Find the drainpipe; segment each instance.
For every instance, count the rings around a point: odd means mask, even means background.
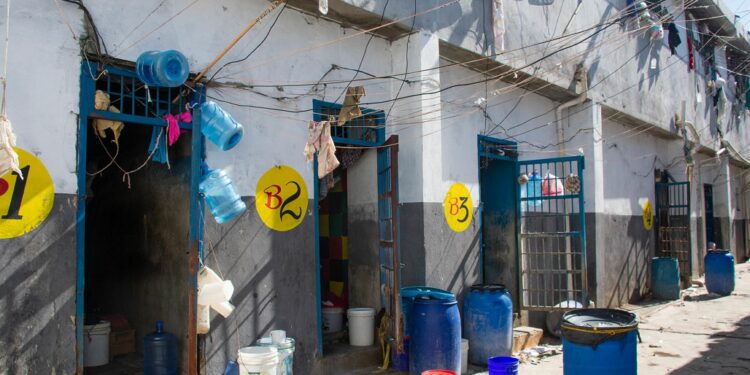
[[[565,144],[564,131],[562,119],[562,110],[581,104],[586,100],[588,88],[587,73],[582,63],[578,63],[574,77],[576,81],[575,86],[576,91],[579,95],[575,98],[558,106],[556,110],[556,118],[559,152],[560,156],[565,156]],[[568,301],[575,298],[571,294],[574,289],[574,282],[572,273],[567,273],[567,289],[569,292]],[[566,203],[564,203],[564,232],[570,232],[570,217]],[[573,267],[572,253],[568,253],[565,258],[566,266],[566,270],[571,270]],[[572,245],[570,236],[565,236],[566,249],[572,249]],[[580,301],[583,307],[588,307],[588,301]],[[584,272],[584,280],[581,280],[584,284],[588,282]],[[583,290],[588,289],[584,286],[582,286]]]
[[[575,74],[576,84],[575,83],[576,91],[579,95],[575,98],[558,106],[556,110],[556,116],[555,120],[557,125],[558,143],[560,156],[564,156],[565,152],[565,145],[564,130],[562,120],[562,110],[581,104],[586,101],[588,88],[587,75],[582,63],[577,66]]]

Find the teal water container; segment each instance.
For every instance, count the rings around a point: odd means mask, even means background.
[[[210,141],[224,151],[231,149],[239,143],[244,133],[243,126],[236,121],[233,117],[222,109],[219,105],[212,101],[208,101],[201,105],[201,131],[206,137]]]
[[[175,50],[169,50],[165,51],[148,51],[141,54],[136,61],[136,74],[141,81],[150,86],[161,87],[178,87],[184,84],[188,77],[189,73],[189,65],[185,56],[181,53]]]
[[[445,290],[424,286],[412,286],[408,287],[402,287],[401,290],[402,311],[404,324],[404,335],[409,337],[410,327],[410,320],[412,308],[415,298],[422,296],[434,299],[440,299],[450,301],[455,301],[456,299],[454,294]]]
[[[144,336],[144,345],[143,349],[144,359],[144,364],[143,375],[177,375],[177,344],[176,337],[172,334],[164,331],[164,322],[159,319],[156,323],[156,331]]]
[[[513,331],[513,306],[510,294],[503,285],[484,284],[472,286],[470,292],[463,302],[463,337],[469,340],[469,361],[474,364],[487,365],[489,357],[508,356],[512,355]]]
[[[710,251],[704,256],[705,270],[705,285],[708,292],[726,296],[732,293],[735,287],[735,280],[734,257],[730,251],[720,250],[715,251]]]
[[[541,176],[537,171],[533,171],[531,175],[528,176],[528,180],[525,184],[521,186],[521,198],[529,198],[525,200],[525,202],[527,207],[534,207],[542,205],[543,201],[540,199],[530,199],[533,198],[542,198],[542,185],[543,181]]]
[[[651,290],[654,297],[658,299],[671,300],[679,299],[680,295],[680,280],[678,259],[670,257],[653,257],[651,267]]]
[[[237,216],[246,210],[246,206],[233,187],[232,182],[223,170],[210,170],[203,178],[199,185],[199,190],[203,195],[208,206],[217,223],[221,224]]]
[[[563,375],[637,375],[637,333],[638,325],[635,315],[626,311],[614,309],[580,309],[567,312],[562,316],[561,329],[563,340]]]

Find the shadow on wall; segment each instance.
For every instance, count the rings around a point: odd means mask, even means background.
[[[53,208],[48,218],[32,232],[22,237],[2,241],[0,255],[0,314],[3,318],[0,325],[0,372],[6,371],[11,374],[48,374],[53,373],[70,374],[75,372],[76,362],[75,325],[71,318],[75,316],[76,268],[76,200],[74,196],[56,195]]]
[[[700,356],[684,366],[672,371],[671,374],[677,375],[700,374],[718,373],[725,374],[746,374],[750,372],[750,363],[747,352],[747,344],[750,337],[750,316],[747,316],[735,324],[736,329],[732,331],[714,333],[709,337],[711,338],[708,350],[701,352]]]
[[[607,270],[607,275],[617,275],[609,291],[605,307],[617,307],[625,303],[634,302],[640,299],[646,291],[649,278],[650,260],[653,254],[653,231],[646,231],[643,226],[641,216],[630,216],[628,222],[625,238],[609,237],[605,251],[609,257],[621,253],[621,258],[614,261],[607,261],[605,267],[613,267]],[[628,249],[623,252],[624,248],[627,243]]]
[[[317,350],[317,325],[315,305],[315,270],[313,233],[314,223],[310,211],[314,205],[311,200],[308,204],[308,215],[299,226],[287,232],[272,231],[261,222],[256,213],[254,198],[250,197],[246,202],[248,209],[241,217],[223,225],[218,225],[208,216],[206,220],[206,264],[235,285],[235,292],[231,301],[237,308],[227,319],[212,312],[211,331],[207,336],[203,352],[208,373],[222,373],[227,360],[235,359],[238,348],[252,345],[258,339],[269,334],[271,330],[280,329],[287,331],[287,336],[296,339],[295,371],[307,374],[312,367]]]

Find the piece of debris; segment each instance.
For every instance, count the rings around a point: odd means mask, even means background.
[[[698,279],[694,279],[696,280],[691,280],[691,284],[692,284],[697,287],[702,287],[704,286],[704,282]]]
[[[656,351],[651,355],[655,356],[666,357],[670,357],[677,358],[682,357],[678,354],[671,353],[659,351]]]
[[[518,355],[520,362],[524,363],[533,364],[537,364],[541,360],[546,357],[557,355],[562,353],[562,345],[540,345],[521,351]]]
[[[659,345],[653,344],[649,344],[649,348],[661,348],[661,346]]]

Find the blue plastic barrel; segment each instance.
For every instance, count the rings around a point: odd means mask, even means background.
[[[670,257],[653,257],[651,267],[651,290],[655,298],[667,300],[675,300],[680,298],[680,280],[678,259]]]
[[[206,137],[210,141],[224,151],[231,149],[239,143],[244,133],[243,126],[236,121],[233,117],[222,109],[219,105],[212,101],[208,101],[201,105],[201,131]]]
[[[136,64],[136,72],[139,79],[146,84],[151,86],[172,87],[179,87],[185,82],[189,74],[189,65],[187,60],[184,55],[177,51],[173,50],[165,51],[148,51],[141,54],[138,58]]]
[[[177,375],[177,344],[175,336],[170,333],[164,331],[164,322],[159,319],[156,323],[156,331],[149,334],[144,337],[144,375]]]
[[[409,371],[409,340],[408,336],[404,336],[403,341],[403,352],[399,353],[396,348],[393,339],[391,339],[391,368],[398,371]]]
[[[410,336],[410,319],[413,302],[419,296],[428,297],[434,299],[441,299],[451,301],[457,300],[454,294],[445,290],[424,286],[412,286],[408,287],[402,287],[401,290],[402,311],[404,324],[404,336]]]
[[[497,357],[493,357],[488,359],[487,364],[489,372],[489,375],[507,375],[518,374],[519,359],[513,357],[507,356],[499,356]]]
[[[735,279],[734,258],[731,251],[719,250],[717,251],[710,251],[704,256],[705,268],[705,285],[708,292],[723,295],[730,295],[734,289],[735,285]]]
[[[223,170],[210,170],[203,178],[199,186],[199,191],[204,195],[205,200],[217,223],[221,224],[240,214],[246,210],[246,206],[234,189],[231,181],[227,175]]]
[[[563,314],[561,328],[563,339],[563,363],[564,375],[637,375],[637,331],[638,325],[634,314],[622,310],[612,309],[577,309]]]
[[[460,373],[461,365],[461,325],[457,301],[453,300],[423,298],[419,297],[414,300],[410,325],[411,329],[409,355],[409,369],[411,375],[420,375],[424,371],[432,369],[445,369]]]
[[[486,365],[489,358],[499,356],[510,356],[512,352],[513,330],[513,306],[510,294],[503,285],[484,284],[486,285],[473,285],[470,292],[463,302],[463,337],[469,340],[469,361],[475,364]]]

